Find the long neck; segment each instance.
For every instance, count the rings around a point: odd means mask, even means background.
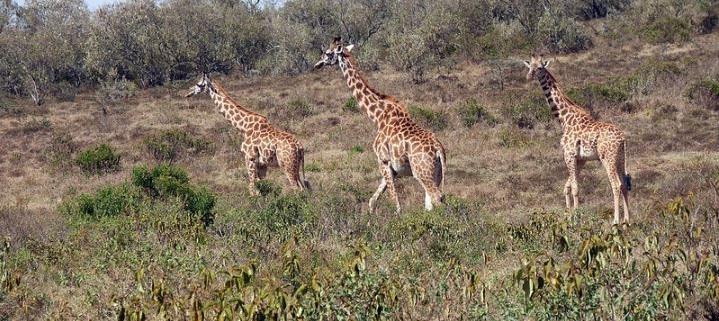
[[[245,108],[233,101],[219,82],[213,80],[213,82],[209,89],[210,96],[219,109],[219,112],[237,128],[244,133],[252,130],[252,125],[259,122],[266,121],[266,117]]]
[[[347,84],[361,109],[370,119],[374,124],[379,125],[380,119],[390,106],[387,101],[383,101],[389,97],[379,93],[368,85],[366,80],[362,76],[361,71],[356,68],[356,62],[351,55],[346,57],[340,57],[339,64],[343,74],[346,79]]]
[[[546,68],[539,68],[537,71],[540,83],[549,105],[550,105],[553,115],[557,117],[563,129],[576,122],[578,118],[591,117],[588,111],[578,106],[568,98],[556,81],[555,79]]]

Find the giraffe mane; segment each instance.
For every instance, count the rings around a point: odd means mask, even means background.
[[[244,110],[249,113],[259,116],[266,119],[266,116],[263,115],[248,109],[241,105],[236,102],[228,93],[221,82],[213,79],[212,82],[212,87],[220,94],[229,102],[233,105]]]
[[[345,50],[345,54],[351,65],[356,67],[353,69],[355,69],[356,74],[355,78],[361,79],[365,84],[368,84],[363,72],[357,67],[358,65],[352,53]],[[373,94],[380,98],[378,99],[386,100],[395,103],[399,103],[398,99],[391,95],[385,94],[378,91],[371,86],[367,85],[367,89]]]
[[[550,71],[544,67],[542,67],[546,74],[551,80],[553,85],[556,89],[558,91],[562,94],[562,96],[566,101],[568,104],[582,112],[591,117],[591,113],[587,109],[582,106],[581,106],[571,99],[566,93],[563,89],[562,87],[556,80],[552,73],[548,72]]]

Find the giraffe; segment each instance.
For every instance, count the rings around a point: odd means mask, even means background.
[[[369,212],[373,213],[375,204],[379,196],[387,189],[396,206],[395,214],[401,213],[401,207],[395,187],[395,178],[403,176],[414,176],[425,190],[425,210],[432,210],[434,205],[442,204],[443,200],[441,192],[446,171],[446,157],[444,148],[432,132],[424,129],[411,120],[406,105],[392,96],[383,94],[370,87],[363,77],[351,52],[353,45],[343,46],[340,38],[335,38],[328,49],[322,53],[322,59],[314,65],[315,69],[338,64],[354,97],[362,110],[376,126],[377,132],[373,145],[382,177],[379,186],[369,201]]]
[[[256,182],[266,177],[268,167],[280,167],[285,173],[293,189],[305,190],[309,188],[309,182],[305,180],[304,169],[304,147],[293,135],[278,129],[271,124],[266,117],[241,106],[232,99],[219,81],[210,79],[205,73],[186,95],[188,97],[208,91],[210,96],[218,107],[221,114],[236,128],[245,136],[240,149],[244,154],[249,181],[249,190],[252,195],[258,195],[259,191],[256,186]]]
[[[551,61],[544,61],[542,56],[537,57],[533,55],[529,61],[523,61],[529,70],[526,76],[527,80],[537,77],[553,113],[559,120],[563,133],[561,140],[561,145],[564,155],[564,159],[569,175],[564,187],[564,191],[567,209],[575,211],[578,205],[578,190],[577,177],[587,161],[600,160],[608,175],[614,199],[614,214],[613,225],[619,224],[620,197],[623,208],[623,218],[622,223],[629,224],[628,193],[631,189],[631,176],[627,174],[626,165],[626,141],[623,131],[615,125],[595,120],[588,111],[575,103],[568,98],[550,72],[546,69]]]

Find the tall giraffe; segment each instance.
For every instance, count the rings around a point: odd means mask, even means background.
[[[622,223],[629,223],[628,193],[631,189],[631,176],[626,173],[626,140],[623,131],[615,125],[595,120],[587,110],[576,104],[568,98],[550,72],[546,69],[551,61],[545,61],[540,57],[532,56],[530,61],[523,61],[529,69],[527,80],[537,77],[553,113],[559,120],[563,133],[561,140],[565,163],[569,172],[569,176],[564,187],[566,207],[574,212],[578,205],[578,190],[577,177],[587,161],[594,160],[599,160],[607,172],[614,197],[614,214],[613,225],[619,224],[619,217],[620,197],[624,209]]]
[[[368,85],[350,52],[354,45],[343,47],[340,38],[335,38],[328,49],[322,54],[322,59],[314,65],[315,69],[338,64],[346,80],[348,86],[352,92],[361,109],[377,127],[377,132],[373,145],[373,149],[378,159],[379,167],[383,177],[377,189],[369,201],[369,212],[373,212],[376,200],[387,188],[396,205],[396,213],[401,213],[401,207],[395,187],[395,179],[399,176],[414,176],[425,189],[425,209],[429,210],[442,203],[441,191],[446,170],[445,152],[442,145],[433,133],[422,128],[410,119],[406,105],[391,96],[380,93]]]
[[[204,74],[197,83],[185,97],[189,97],[200,93],[207,92],[219,108],[219,112],[236,128],[245,136],[240,150],[244,153],[249,180],[250,193],[254,195],[260,194],[255,184],[258,180],[265,179],[268,167],[280,167],[285,173],[292,187],[300,190],[309,189],[309,183],[305,180],[304,169],[304,149],[302,145],[293,135],[278,129],[269,123],[266,117],[243,107],[236,103],[228,94],[220,82],[211,79],[208,75]]]

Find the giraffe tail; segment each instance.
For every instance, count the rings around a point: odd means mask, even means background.
[[[300,167],[301,173],[300,182],[298,182],[303,189],[310,190],[311,192],[311,187],[310,182],[306,179],[305,175],[304,162],[304,149],[301,149],[300,152],[301,157],[300,158]]]
[[[627,154],[626,142],[627,141],[623,142],[624,158],[624,171],[623,182],[626,187],[627,191],[631,191],[632,187],[632,178],[627,169],[627,164],[628,160],[626,156]]]
[[[435,158],[436,156],[436,159],[439,163],[440,167],[440,171],[439,172],[435,171],[435,179],[439,181],[439,185],[440,191],[443,189],[445,177],[446,169],[446,155],[443,147],[440,145],[438,149],[437,147]]]

